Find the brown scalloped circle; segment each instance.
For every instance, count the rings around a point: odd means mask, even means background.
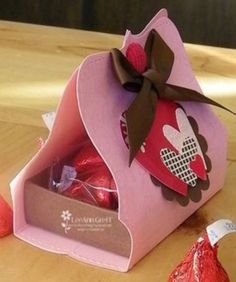
[[[175,200],[182,206],[187,206],[190,200],[194,202],[198,202],[201,200],[202,196],[202,191],[206,190],[209,188],[210,184],[209,178],[207,174],[207,180],[202,180],[198,178],[197,183],[195,187],[188,186],[188,192],[186,196],[184,196],[173,190],[169,188],[163,184],[157,179],[151,175],[150,174],[151,179],[154,184],[155,185],[161,187],[162,194],[165,199],[169,201],[171,201]],[[190,123],[198,141],[201,148],[206,165],[208,174],[211,171],[212,167],[211,161],[210,159],[207,155],[208,145],[206,139],[199,133],[199,129],[198,125],[196,121],[193,117],[189,116],[187,116]]]

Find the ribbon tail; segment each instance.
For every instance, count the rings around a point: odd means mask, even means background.
[[[196,91],[191,89],[189,89],[182,87],[169,84],[166,84],[165,87],[164,91],[160,97],[165,99],[168,100],[183,101],[198,102],[212,105],[223,109],[235,115],[236,115],[236,113],[224,106]]]
[[[150,80],[144,79],[142,88],[135,99],[129,107],[125,114],[127,125],[128,136],[129,142],[129,166],[130,166],[138,151],[145,140],[151,128],[154,119],[157,99],[157,93],[152,89]]]

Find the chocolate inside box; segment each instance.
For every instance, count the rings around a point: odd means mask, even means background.
[[[78,200],[66,197],[52,191],[47,188],[49,175],[48,171],[44,171],[33,178],[26,181],[24,192],[24,203],[26,222],[31,225],[33,225],[61,236],[75,240],[125,257],[129,257],[131,249],[131,239],[128,231],[124,225],[119,220],[117,211],[102,208],[85,203]]]

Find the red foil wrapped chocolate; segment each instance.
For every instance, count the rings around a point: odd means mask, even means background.
[[[209,241],[207,233],[196,242],[190,250],[186,255],[183,260],[169,276],[168,282],[230,282],[229,278],[227,274],[217,257],[217,252],[218,246],[216,245],[212,247]]]
[[[73,164],[72,165],[76,168],[77,172],[81,175],[85,173],[85,174],[89,174],[91,171],[95,170],[97,166],[102,165],[106,166],[103,160],[100,156],[95,148],[89,139],[87,139],[83,144],[80,149],[79,151],[76,155],[73,160]]]
[[[3,198],[0,194],[0,237],[3,237],[12,233],[13,229],[13,214],[12,210],[8,204]]]
[[[112,176],[109,170],[104,162],[94,147],[90,140],[86,141],[73,160],[72,165],[76,169],[77,173],[77,181],[75,180],[70,188],[63,192],[64,195],[73,198],[80,200],[87,203],[110,209],[117,209],[118,205],[118,198],[116,192],[103,191],[105,190],[99,188],[103,188],[116,191],[116,187]]]

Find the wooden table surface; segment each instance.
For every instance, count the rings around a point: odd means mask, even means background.
[[[37,149],[37,137],[47,137],[48,132],[41,121],[41,114],[55,109],[66,82],[73,70],[80,64],[84,57],[92,53],[109,49],[113,47],[121,47],[122,36],[91,32],[0,21],[0,153],[0,193],[11,203],[9,188],[9,182],[35,153]],[[222,110],[214,109],[217,114],[227,127],[229,136],[228,167],[225,184],[222,191],[215,196],[195,214],[137,264],[130,272],[125,274],[93,267],[73,260],[67,257],[46,252],[32,246],[14,237],[13,235],[0,239],[0,282],[49,281],[145,281],[166,281],[169,273],[180,260],[208,223],[221,218],[230,218],[236,223],[236,118]],[[186,44],[187,52],[195,73],[206,95],[211,97],[236,111],[236,50]],[[236,281],[236,235],[231,235],[221,241],[219,252],[220,259],[233,281]]]

